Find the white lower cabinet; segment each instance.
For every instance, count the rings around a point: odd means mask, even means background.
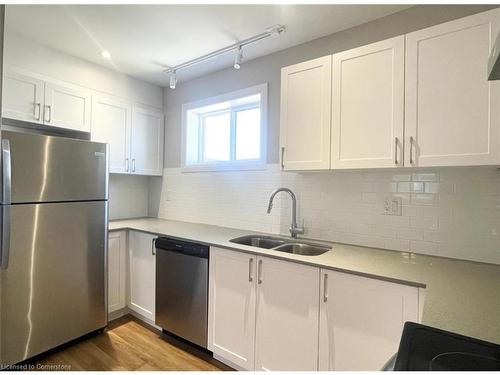
[[[110,232],[108,236],[108,312],[110,313],[125,308],[127,303],[126,298],[127,277],[126,273],[127,257],[126,231],[118,231],[116,232]]]
[[[131,230],[129,233],[129,239],[128,243],[129,249],[129,297],[128,306],[131,310],[152,322],[155,321],[155,276],[156,265],[154,245],[153,241],[158,236]]]
[[[318,268],[265,257],[257,257],[257,315],[256,320],[255,371],[313,371],[318,370],[318,336],[319,272]]]
[[[319,269],[290,262],[212,247],[210,253],[209,298],[209,348],[219,358],[246,370],[297,370],[312,371],[317,370],[318,346]]]
[[[256,300],[255,268],[257,256],[250,254],[227,250],[211,247],[210,252],[209,273],[208,348],[216,355],[245,370],[254,370],[254,359]]]
[[[415,287],[404,285],[333,271],[321,270],[321,290],[320,313],[319,370],[324,371],[336,370],[341,371],[379,371],[391,356],[397,352],[403,327],[405,321],[419,321],[419,289]]]

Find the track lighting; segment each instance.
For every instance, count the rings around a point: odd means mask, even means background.
[[[176,71],[180,69],[185,69],[213,58],[230,52],[237,51],[234,61],[233,67],[236,69],[240,69],[243,56],[242,49],[243,47],[260,41],[266,38],[273,37],[278,37],[286,31],[286,27],[278,24],[269,28],[264,32],[238,42],[194,59],[185,62],[178,65],[169,67],[162,72],[170,75],[170,88],[173,89],[176,87]]]
[[[240,45],[238,48],[233,67],[236,69],[240,69],[241,65],[241,63],[243,56],[242,48]]]
[[[176,76],[176,72],[175,70],[171,72],[170,77],[170,87],[171,89],[175,89],[176,87],[177,80]]]

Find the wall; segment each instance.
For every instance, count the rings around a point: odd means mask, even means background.
[[[148,216],[149,182],[149,177],[145,176],[124,175],[118,174],[111,174],[109,180],[109,220]]]
[[[301,173],[280,172],[278,164],[271,164],[266,171],[247,171],[223,173],[181,173],[179,168],[165,168],[157,213],[160,218],[202,223],[287,235],[290,224],[290,199],[286,194],[278,196],[271,215],[266,214],[267,203],[272,190],[281,186],[289,187],[296,193],[298,200],[298,218],[306,228],[305,237],[373,247],[494,263],[500,264],[500,170],[493,168],[454,168],[377,171],[352,171]],[[400,197],[403,203],[402,216],[388,216],[383,214],[383,203],[386,197]]]
[[[230,68],[186,82],[179,82],[175,90],[165,89],[164,96],[164,108],[166,116],[165,149],[165,167],[180,167],[181,109],[182,104],[240,89],[262,83],[268,82],[268,146],[267,158],[269,163],[277,163],[279,159],[279,119],[280,85],[280,71],[282,67],[399,35],[457,18],[489,9],[496,6],[432,5],[414,7],[347,30],[330,35],[310,42],[249,61],[243,61],[240,71]]]
[[[281,67],[412,31],[491,8],[487,6],[426,5],[419,6],[295,47],[244,63],[239,71],[230,68],[186,82],[180,82],[175,90],[165,89],[164,106],[166,115],[165,158],[165,173],[163,178],[151,178],[149,210],[150,215],[163,218],[219,225],[273,233],[288,234],[290,204],[286,196],[278,198],[271,216],[266,214],[267,201],[272,190],[280,186],[288,186],[297,193],[299,201],[299,218],[305,222],[306,237],[374,247],[495,263],[500,263],[500,174],[495,168],[457,168],[424,170],[356,171],[305,173],[281,173],[277,165],[278,158],[280,75]],[[184,103],[262,83],[269,83],[268,154],[268,169],[264,171],[253,171],[221,173],[180,173],[181,107]],[[402,217],[382,215],[384,198],[398,195],[403,201]]]

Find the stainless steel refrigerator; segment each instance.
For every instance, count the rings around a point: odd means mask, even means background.
[[[0,297],[0,365],[14,364],[86,334],[103,328],[107,325],[106,300],[106,270],[108,191],[108,159],[107,144],[50,136],[1,131],[1,182]]]

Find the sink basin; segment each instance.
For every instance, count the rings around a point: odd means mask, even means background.
[[[309,256],[316,256],[327,252],[332,249],[327,246],[315,244],[297,243],[286,243],[273,249],[274,250],[293,254]]]
[[[318,256],[332,249],[329,246],[320,244],[301,242],[290,240],[286,240],[282,238],[259,235],[248,235],[232,239],[229,241],[231,242],[239,244],[267,249],[294,254],[308,256]]]
[[[248,235],[229,240],[230,242],[245,245],[268,249],[274,248],[280,245],[285,244],[285,241],[279,238],[272,237],[268,236],[254,235]]]

